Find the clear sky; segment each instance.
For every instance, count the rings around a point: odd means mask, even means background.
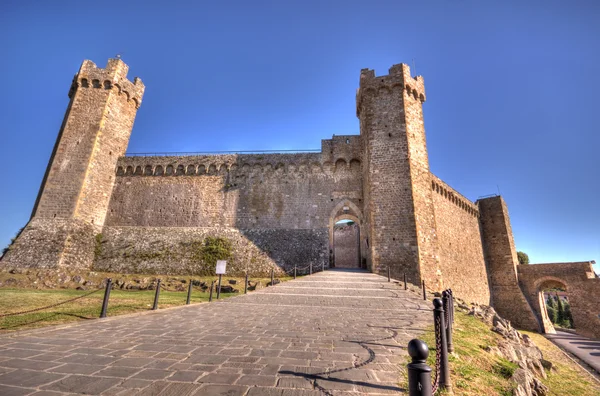
[[[73,76],[84,58],[104,67],[108,58],[120,53],[130,68],[129,77],[140,76],[147,87],[129,145],[129,152],[320,148],[320,140],[335,134],[359,134],[355,109],[355,92],[362,67],[384,75],[392,64],[405,62],[425,78],[428,101],[423,105],[431,170],[471,200],[500,191],[508,203],[517,249],[527,252],[533,262],[600,260],[600,69],[600,0],[509,0],[277,1],[46,1],[4,0],[0,2],[0,37],[2,89],[0,93],[0,247],[4,247],[29,216],[68,102],[67,93]]]

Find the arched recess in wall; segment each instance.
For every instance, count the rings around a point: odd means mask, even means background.
[[[365,241],[366,235],[363,231],[363,216],[362,212],[358,206],[348,198],[343,198],[335,205],[330,214],[329,223],[329,239],[330,261],[330,265],[334,264],[334,259],[333,255],[335,247],[334,244],[334,230],[335,224],[341,220],[349,220],[355,222],[358,226],[359,237],[358,244],[358,253],[360,266],[363,266],[363,262],[364,252],[366,252],[366,248]]]

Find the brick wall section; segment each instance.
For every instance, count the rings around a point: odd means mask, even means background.
[[[501,316],[509,320],[518,328],[534,331],[540,331],[540,324],[531,307],[521,290],[519,286],[516,268],[518,264],[515,246],[507,206],[501,196],[482,199],[477,201],[479,208],[483,245],[487,266],[490,288],[492,305]]]
[[[600,302],[597,297],[600,293],[600,279],[596,278],[593,268],[594,262],[575,262],[571,263],[534,264],[526,265],[518,265],[519,282],[523,291],[540,319],[545,318],[543,332],[554,332],[553,326],[547,318],[543,293],[544,289],[555,287],[562,287],[566,289],[576,330],[580,334],[594,338],[600,338]]]
[[[144,92],[144,85],[137,77],[133,83],[126,79],[128,67],[119,59],[110,59],[105,69],[98,68],[92,61],[84,61],[72,84],[69,94],[70,102],[49,163],[32,215],[32,220],[20,235],[21,242],[13,246],[4,261],[8,264],[37,267],[67,266],[82,267],[91,266],[92,251],[85,251],[94,245],[93,238],[103,225],[115,178],[114,171],[117,159],[125,153],[136,113]],[[53,242],[30,245],[24,242],[46,240]],[[56,221],[56,230],[52,228],[51,221]],[[26,250],[20,253],[17,249]]]
[[[376,272],[385,273],[390,266],[393,277],[399,277],[406,272],[411,282],[420,282],[422,275],[432,281],[434,287],[437,283],[437,271],[434,220],[422,111],[422,103],[425,99],[423,78],[411,78],[408,66],[402,64],[391,67],[389,75],[376,77],[373,70],[364,69],[361,73],[359,90],[357,94],[357,114],[359,118],[364,147],[363,170],[365,205],[365,230],[369,239],[369,266]]]
[[[246,230],[229,227],[122,227],[108,226],[103,229],[100,253],[96,258],[94,269],[100,271],[135,273],[177,274],[182,275],[193,274],[202,275],[208,267],[202,265],[198,252],[198,248],[207,236],[227,238],[232,244],[233,257],[228,260],[227,271],[229,275],[244,275],[247,269],[251,276],[268,276],[273,267],[280,276],[286,269],[290,274],[294,266],[303,267],[312,262],[315,267],[328,266],[328,229],[252,229]]]
[[[438,250],[442,278],[442,288],[452,288],[455,295],[468,301],[484,304],[490,304],[490,296],[488,280],[480,233],[479,218],[479,212],[476,205],[461,195],[437,177],[432,174],[432,183],[433,199],[435,210],[435,228],[437,232]]]
[[[360,268],[359,253],[359,228],[357,224],[353,224],[351,225],[335,225],[334,232],[335,266],[337,268]]]

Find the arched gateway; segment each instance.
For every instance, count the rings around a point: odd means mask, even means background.
[[[334,208],[331,213],[329,223],[329,237],[330,263],[332,267],[339,268],[362,268],[366,267],[366,259],[363,259],[363,252],[367,250],[362,244],[364,239],[361,231],[362,223],[362,213],[358,207],[353,202],[348,199],[342,199]]]

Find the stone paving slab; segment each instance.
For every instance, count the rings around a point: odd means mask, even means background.
[[[0,395],[56,395],[79,394],[123,395],[257,395],[298,396],[327,395],[381,395],[406,392],[398,385],[406,365],[406,346],[409,340],[418,336],[432,323],[431,304],[422,300],[418,294],[403,290],[402,286],[377,275],[364,272],[326,271],[244,295],[215,302],[80,323],[38,330],[13,333],[0,337]]]

